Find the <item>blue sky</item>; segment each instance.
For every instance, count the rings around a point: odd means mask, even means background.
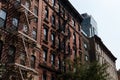
[[[120,0],[69,0],[78,11],[80,14],[84,13],[88,13],[88,14],[93,16],[97,23],[98,31],[99,38],[100,36],[103,42],[113,54],[116,58],[117,57],[116,65],[117,69],[120,69],[120,35],[119,37],[120,33],[120,8],[119,10],[120,6]]]

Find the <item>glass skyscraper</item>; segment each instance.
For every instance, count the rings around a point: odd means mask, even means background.
[[[82,28],[82,30],[83,34],[84,34],[89,37],[91,37],[95,35],[98,35],[97,27],[97,23],[96,22],[92,16],[87,14],[88,13],[84,13],[83,15],[82,13],[83,20],[81,24]]]

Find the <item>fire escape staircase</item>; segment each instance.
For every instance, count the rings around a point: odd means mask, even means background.
[[[20,13],[24,14],[25,18],[27,22],[27,25],[30,27],[29,19],[32,18],[38,18],[33,12],[28,9],[22,4],[18,2],[15,0],[5,0],[6,2],[6,6],[4,7],[8,6],[7,7],[9,11],[9,15],[7,15],[8,17],[7,18],[8,22],[10,22],[10,23],[8,23],[6,24],[7,28],[9,26],[10,27],[11,26],[11,22],[10,18],[10,16],[11,16],[15,15],[12,13],[15,13],[15,8],[18,12],[22,12]],[[27,66],[23,66],[23,65],[17,63],[11,64],[8,65],[12,65],[19,69],[19,74],[21,75],[21,79],[24,80],[25,80],[23,76],[23,74],[21,70],[24,69],[28,71],[28,72],[32,72],[32,74],[36,75],[34,74],[38,74],[38,72],[33,69],[29,67],[30,65],[30,56],[27,50],[26,43],[26,37],[28,42],[29,40],[31,44],[32,41],[32,43],[36,43],[36,41],[27,35],[20,31],[16,31],[14,32],[12,31],[11,33],[11,29],[9,28],[8,29],[4,29],[6,32],[11,34],[12,33],[12,35],[16,35],[21,38],[22,40],[23,45],[26,53],[27,55],[27,60],[29,61],[27,61],[29,65],[28,68]],[[24,11],[26,10],[31,14],[29,15]],[[16,34],[15,32],[16,32],[18,33]],[[15,6],[14,4],[15,2]]]

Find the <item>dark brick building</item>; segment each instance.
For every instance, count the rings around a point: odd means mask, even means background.
[[[83,55],[82,48],[81,39],[82,41],[81,27],[80,23],[81,25],[82,18],[81,16],[68,0],[0,0],[0,53],[1,65],[5,65],[5,68],[7,72],[2,71],[2,79],[5,80],[27,80],[25,79],[32,80],[55,80],[58,72],[65,72],[67,69],[64,61],[66,58],[70,58],[73,62],[76,57]],[[82,57],[81,63],[83,63],[84,59],[83,58],[85,57]]]

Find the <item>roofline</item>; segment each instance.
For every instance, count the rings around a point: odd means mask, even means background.
[[[79,20],[77,21],[81,23],[83,19],[83,18],[80,13],[76,10],[70,2],[69,0],[59,0],[69,13],[77,20]]]
[[[105,45],[102,41],[101,38],[96,35],[94,37],[96,42],[96,40],[97,40],[101,46],[106,50],[104,51],[107,51],[106,55],[107,55],[115,62],[117,59],[112,53]]]

